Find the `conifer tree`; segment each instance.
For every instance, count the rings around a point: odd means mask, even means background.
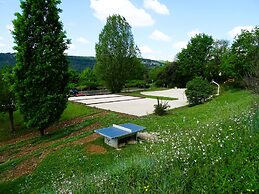
[[[14,28],[13,34],[16,52],[15,82],[14,86],[20,111],[24,115],[24,120],[28,127],[33,127],[39,129],[42,135],[44,135],[44,130],[51,124],[59,119],[66,106],[67,100],[68,67],[68,63],[66,59],[65,51],[68,47],[69,41],[66,37],[59,15],[61,11],[57,6],[62,2],[59,0],[22,0],[20,5],[21,9],[21,13],[15,13],[16,18],[13,22]]]

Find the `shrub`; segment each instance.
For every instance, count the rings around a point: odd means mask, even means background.
[[[192,80],[188,82],[186,86],[187,88],[186,92],[185,92],[189,103],[191,104],[189,105],[195,105],[203,103],[213,94],[213,88],[211,84],[206,80],[203,80],[202,77],[197,77]]]
[[[159,100],[159,98],[157,98],[157,103],[158,104],[154,105],[155,110],[154,111],[155,114],[161,116],[166,114],[167,112],[167,110],[170,106],[169,107],[168,102],[164,102]]]
[[[132,80],[128,81],[125,85],[125,87],[129,88],[133,87],[140,88],[149,88],[150,86],[143,80]]]

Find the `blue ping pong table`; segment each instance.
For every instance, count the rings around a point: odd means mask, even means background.
[[[102,128],[94,131],[97,133],[103,136],[104,136],[105,143],[113,147],[118,148],[122,142],[125,143],[125,140],[132,139],[136,140],[136,138],[137,132],[141,131],[145,129],[145,127],[130,123],[126,123],[126,124],[115,125],[115,123],[113,126],[106,128]]]

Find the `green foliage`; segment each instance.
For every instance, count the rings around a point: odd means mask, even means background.
[[[176,62],[171,62],[173,63],[168,63],[164,66],[162,67],[160,72],[158,73],[156,81],[156,86],[160,86],[164,87],[166,86],[171,88],[176,86],[177,87],[185,87],[185,85],[183,85],[182,80],[181,73],[179,72],[178,71],[179,64]]]
[[[96,88],[100,85],[97,79],[97,75],[96,77],[94,70],[90,69],[91,68],[87,68],[80,74],[79,79],[79,85],[82,86],[83,86],[84,90],[93,90],[98,89]]]
[[[158,98],[157,99],[157,103],[158,104],[154,105],[155,110],[154,111],[155,114],[161,116],[166,114],[167,113],[167,109],[171,106],[168,105],[168,102],[164,102]]]
[[[201,78],[203,77],[197,77],[187,83],[186,95],[189,103],[191,104],[189,105],[195,105],[203,103],[213,94],[213,88],[211,84],[207,81],[203,79]]]
[[[210,58],[210,54],[211,50],[213,47],[213,39],[212,37],[205,34],[199,34],[192,38],[188,44],[186,49],[182,49],[182,50],[177,56],[177,62],[178,64],[177,69],[178,77],[179,75],[181,81],[181,85],[184,86],[187,82],[191,80],[197,76],[201,76],[204,78],[210,78],[206,75],[210,75],[211,73],[207,67],[207,64]]]
[[[244,81],[245,85],[248,89],[252,91],[256,94],[259,94],[259,63],[258,63],[256,68],[255,68],[254,72],[245,76]]]
[[[10,110],[14,111],[15,109],[15,97],[13,91],[12,93],[11,85],[12,80],[11,69],[7,67],[6,67],[0,71],[0,111],[4,112],[8,112]]]
[[[72,68],[68,68],[69,81],[68,86],[69,89],[75,88],[78,84],[79,80],[79,73],[73,69]]]
[[[148,76],[148,67],[142,63],[141,62],[139,59],[135,64],[135,65],[133,69],[129,79],[132,80],[147,80]]]
[[[258,183],[259,177],[257,167],[259,163],[259,144],[259,134],[250,130],[254,120],[254,112],[249,108],[252,101],[251,94],[246,91],[228,91],[211,102],[199,106],[182,108],[173,110],[174,114],[168,114],[162,117],[152,115],[140,118],[125,117],[115,113],[109,113],[105,115],[101,115],[95,120],[103,126],[108,126],[113,123],[133,122],[146,127],[148,132],[155,132],[159,134],[158,142],[145,142],[135,145],[128,145],[119,152],[105,145],[102,137],[88,144],[78,145],[68,145],[51,152],[37,167],[32,173],[14,180],[0,182],[0,193],[63,193],[67,192],[78,193],[142,193],[146,192],[153,193],[247,193],[251,192],[258,193]],[[60,145],[82,138],[86,138],[92,133],[83,130],[81,134],[74,137],[69,136],[57,142],[59,133],[53,133],[53,143],[44,138],[38,138],[37,141],[49,142],[46,149],[50,150]],[[94,121],[90,119],[78,125],[67,127],[60,131],[64,134],[79,131]],[[101,146],[108,150],[105,154],[95,153],[87,153],[86,149],[89,144]],[[13,158],[6,164],[1,164],[2,176],[9,168],[14,168],[19,159]],[[9,150],[18,150],[14,144]],[[37,154],[33,152],[34,157],[39,157],[42,151]]]
[[[128,81],[125,85],[125,87],[130,88],[134,87],[139,88],[149,88],[149,85],[145,82],[147,81],[141,80],[132,80]]]
[[[229,54],[230,54],[229,42],[226,40],[215,40],[212,48],[210,51],[210,57],[207,63],[205,70],[205,76],[207,80],[214,80],[218,82],[221,82],[226,81],[227,78],[226,75],[225,71],[227,71],[227,69],[224,69],[224,65],[228,63]]]
[[[9,116],[9,123],[10,131],[14,131],[13,114],[13,113],[16,109],[15,95],[11,87],[13,80],[12,74],[12,70],[10,67],[6,67],[0,71],[0,112],[8,112]]]
[[[104,81],[108,89],[113,93],[120,92],[124,85],[126,81],[130,78],[135,67],[139,63],[138,54],[139,56],[139,51],[137,47],[134,43],[134,39],[132,34],[130,25],[127,22],[124,17],[118,15],[114,15],[107,18],[107,22],[102,31],[99,35],[99,41],[96,45],[96,57],[97,63],[95,68],[98,76]]]
[[[16,64],[15,55],[14,53],[0,53],[0,69],[1,69],[7,65],[12,66],[14,66]]]
[[[168,64],[161,66],[159,66],[155,67],[149,70],[148,75],[148,80],[150,84],[151,82],[153,86],[155,85],[157,87],[166,87],[168,85],[167,81],[168,77],[164,77],[166,73],[165,73],[168,66]],[[172,76],[171,74],[170,76]]]
[[[59,13],[62,11],[56,6],[62,1],[58,0],[48,0],[50,1],[40,0],[36,1],[32,0],[27,0],[25,1],[21,1],[21,7],[22,13],[16,13],[16,18],[13,22],[14,28],[13,35],[15,42],[15,46],[14,48],[17,52],[16,56],[17,64],[15,68],[15,91],[17,95],[17,101],[21,112],[28,127],[34,127],[40,130],[43,135],[44,131],[44,128],[48,127],[49,125],[59,119],[66,106],[67,100],[67,85],[69,77],[68,74],[68,64],[64,52],[67,48],[68,41],[64,32],[62,24],[59,20]]]
[[[224,69],[227,74],[228,72],[227,76],[234,78],[238,81],[241,82],[245,76],[249,75],[253,75],[256,71],[256,69],[259,65],[259,46],[258,48],[259,42],[259,27],[255,27],[251,32],[246,30],[243,30],[241,34],[235,37],[235,39],[231,47],[231,53],[226,64],[224,65]]]

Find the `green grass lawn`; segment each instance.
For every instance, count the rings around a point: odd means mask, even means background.
[[[259,112],[250,105],[259,97],[253,97],[248,91],[227,91],[222,95],[205,104],[192,107],[186,107],[170,110],[168,115],[162,117],[151,115],[140,118],[133,118],[111,112],[105,115],[89,119],[79,124],[62,129],[48,137],[36,139],[30,143],[35,144],[55,140],[52,144],[37,150],[26,157],[38,156],[45,151],[63,144],[60,149],[50,152],[31,174],[13,180],[0,182],[0,193],[120,193],[236,193],[255,193],[259,191],[259,131]],[[91,142],[83,144],[69,144],[69,143],[91,135],[94,131],[87,131],[72,137],[63,138],[71,132],[80,130],[95,123],[101,126],[108,126],[114,123],[122,123],[131,122],[145,126],[149,132],[155,132],[159,134],[159,140],[155,142],[143,142],[136,145],[128,145],[120,150],[116,150],[105,145],[102,138],[98,138]],[[4,173],[12,169],[22,161],[26,162],[26,158],[14,158],[0,165],[0,172]],[[108,151],[103,154],[92,154],[87,151],[89,145],[100,145]],[[14,152],[19,148],[5,146],[1,151]],[[79,107],[86,110],[86,114],[91,114],[92,109]]]

